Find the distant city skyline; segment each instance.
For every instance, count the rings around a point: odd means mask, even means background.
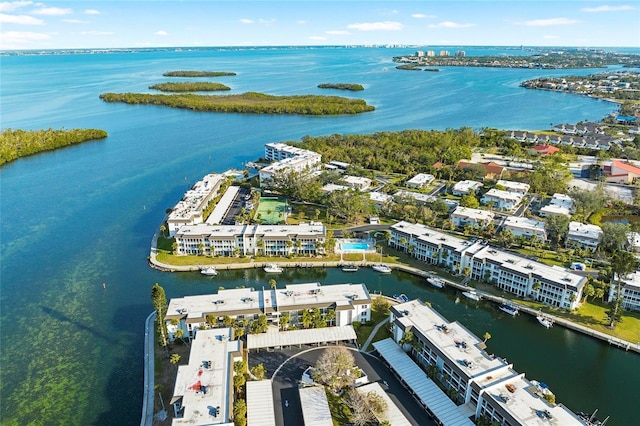
[[[418,46],[459,45],[617,47],[640,47],[640,6],[637,1],[599,1],[565,0],[505,1],[501,0],[433,1],[302,0],[298,1],[240,0],[205,1],[201,0],[98,1],[88,0],[40,2],[24,0],[0,2],[0,50],[46,49],[177,47],[235,46],[344,45],[414,45]]]

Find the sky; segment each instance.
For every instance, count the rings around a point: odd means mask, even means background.
[[[640,47],[640,3],[636,0],[466,0],[405,0],[387,1],[365,0],[296,0],[282,1],[260,0],[115,0],[105,1],[83,0],[45,2],[23,0],[19,1],[0,1],[0,50],[153,47],[256,46],[309,45],[409,45],[414,46],[463,45],[620,47]]]

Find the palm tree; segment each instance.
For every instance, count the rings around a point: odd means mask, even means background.
[[[487,343],[485,342],[487,341],[492,337],[490,333],[489,332],[485,332],[483,336],[483,343]]]
[[[270,278],[269,283],[271,289],[275,289],[277,284],[276,280],[275,279],[271,279]]]
[[[291,318],[289,313],[287,312],[285,312],[280,316],[279,321],[279,325],[281,329],[282,330],[286,330],[288,327]]]
[[[165,237],[166,227],[164,224],[160,226],[159,230],[160,230],[163,237]]]
[[[176,353],[172,353],[170,356],[170,363],[177,366],[177,365],[180,361],[181,357],[180,355]]]

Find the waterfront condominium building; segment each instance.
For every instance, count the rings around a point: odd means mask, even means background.
[[[635,271],[634,273],[622,280],[622,305],[623,309],[628,310],[640,311],[640,271]],[[617,298],[618,284],[617,280],[610,286],[608,298],[608,302],[612,302]]]
[[[312,222],[295,225],[217,225],[201,224],[181,227],[175,236],[177,246],[176,254],[186,255],[190,254],[214,256],[254,256],[258,255],[275,256],[284,256],[292,254],[311,255],[323,253],[326,234],[325,226],[319,222]]]
[[[496,184],[497,185],[504,187],[506,191],[523,195],[527,194],[530,188],[530,185],[522,182],[509,181],[505,180],[498,180]]]
[[[224,326],[226,318],[247,320],[249,322],[257,319],[264,314],[269,325],[278,326],[281,316],[286,313],[289,315],[289,325],[300,326],[305,311],[317,309],[330,326],[350,326],[354,321],[365,322],[370,320],[372,300],[368,290],[364,284],[339,284],[322,286],[318,283],[307,283],[305,284],[289,284],[283,289],[262,289],[256,290],[252,288],[228,289],[219,290],[217,294],[187,296],[170,300],[166,316],[167,326],[171,341],[178,328],[182,330],[185,337],[193,338],[199,329]]]
[[[265,158],[275,162],[261,169],[259,173],[260,181],[260,186],[268,186],[269,182],[273,179],[274,175],[296,171],[300,173],[306,171],[312,172],[318,170],[321,164],[321,154],[311,151],[291,146],[281,143],[270,143],[265,145]]]
[[[464,180],[454,184],[452,188],[452,194],[458,196],[462,196],[470,194],[474,194],[484,185],[480,182],[469,180]]]
[[[436,311],[417,299],[390,307],[390,318],[393,340],[399,344],[407,332],[411,332],[414,338],[413,345],[404,344],[404,349],[412,352],[417,362],[431,379],[425,381],[437,380],[447,389],[447,393],[458,407],[458,412],[465,412],[477,419],[484,416],[491,422],[509,426],[520,425],[585,425],[586,423],[570,410],[561,404],[551,404],[543,396],[550,391],[536,382],[527,380],[523,374],[515,371],[512,365],[502,358],[486,353],[486,344],[461,324],[457,322],[449,322]],[[427,408],[434,412],[438,407],[429,407],[430,401],[426,401]],[[434,395],[431,402],[433,404],[441,399]],[[405,364],[413,361],[407,357]],[[437,393],[438,388],[432,386]]]
[[[191,341],[190,355],[188,365],[179,365],[173,393],[170,403],[174,411],[173,426],[188,425],[232,425],[234,396],[233,390],[234,362],[242,360],[242,341],[232,339],[232,328],[218,328],[199,332],[196,338]]]
[[[218,193],[223,183],[226,179],[226,176],[222,174],[210,174],[205,176],[201,181],[196,182],[192,188],[186,192],[181,201],[177,203],[169,214],[167,221],[169,236],[173,237],[182,226],[198,224],[203,222],[203,212],[209,203]]]
[[[471,279],[487,282],[505,291],[515,294],[520,297],[529,297],[549,305],[569,309],[576,307],[581,297],[586,278],[561,267],[546,265],[491,246],[483,241],[471,241],[456,237],[422,225],[401,221],[390,227],[392,237],[389,241],[389,246],[408,251],[417,259],[427,263],[442,265],[457,273],[467,272]]]
[[[574,221],[569,223],[569,229],[566,238],[566,247],[576,247],[586,249],[594,252],[598,246],[603,233],[602,230],[598,225],[586,224]]]
[[[551,215],[561,215],[565,216],[570,217],[574,209],[574,205],[573,201],[569,195],[559,193],[555,193],[552,198],[548,205],[541,208],[539,212],[540,216],[544,217]]]

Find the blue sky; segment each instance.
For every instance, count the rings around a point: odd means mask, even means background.
[[[390,1],[346,0],[251,1],[237,0],[164,0],[134,1],[122,0],[100,1],[86,0],[41,2],[24,0],[0,2],[0,49],[111,48],[126,47],[303,45],[369,45],[373,44],[438,45],[622,46],[640,47],[640,4],[637,0],[621,1],[570,0],[566,1],[536,0],[513,1],[453,0]]]

